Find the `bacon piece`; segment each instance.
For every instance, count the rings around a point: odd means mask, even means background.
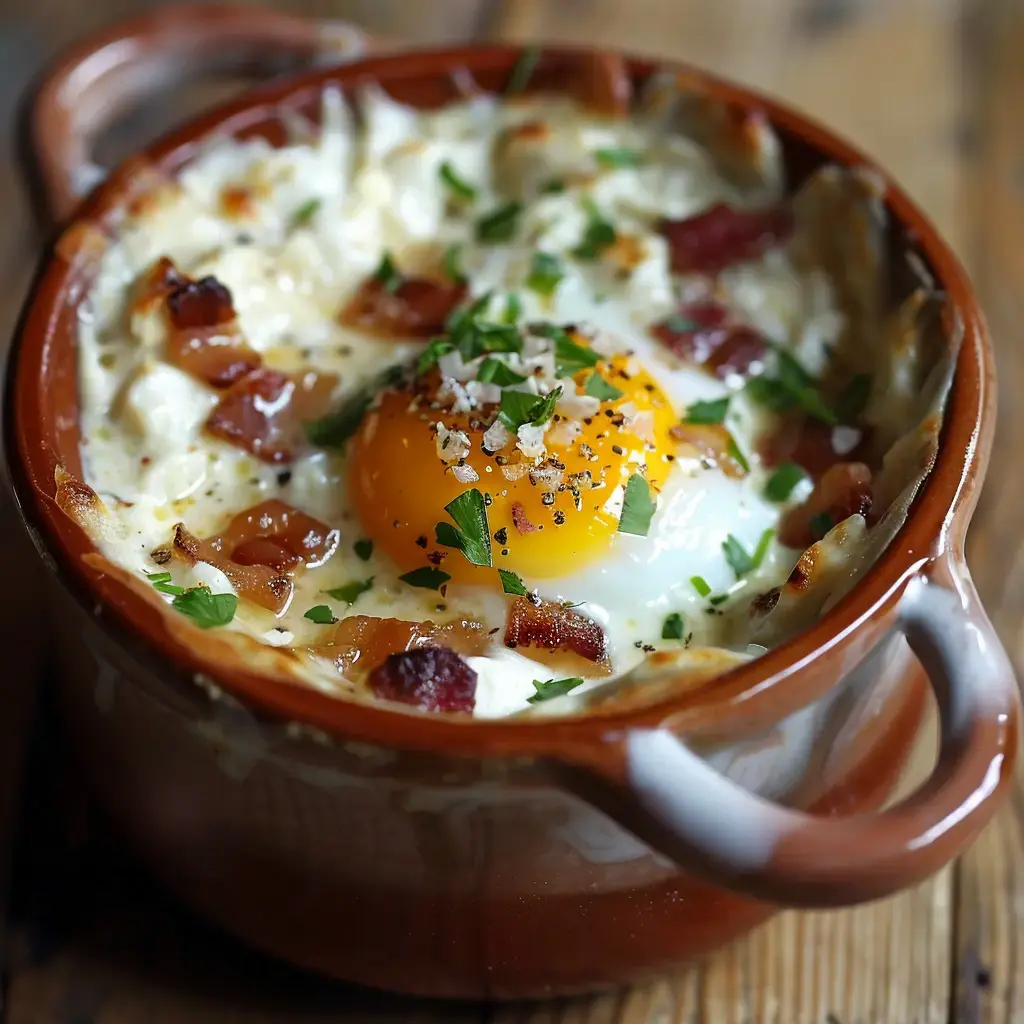
[[[701,456],[711,460],[720,467],[727,476],[738,479],[747,476],[747,471],[730,452],[733,442],[730,432],[720,424],[693,424],[684,422],[671,427],[669,433],[674,440],[693,446]]]
[[[166,300],[171,331],[167,346],[168,361],[185,372],[217,388],[227,387],[261,365],[261,356],[247,345],[238,325],[230,291],[214,277],[208,276],[196,281],[186,280],[167,295]]]
[[[425,278],[405,277],[392,292],[374,276],[364,282],[339,314],[339,323],[384,338],[427,338],[443,332],[448,317],[467,295],[467,286],[463,283],[442,283]]]
[[[301,441],[300,430],[301,423],[321,417],[327,410],[337,378],[332,375],[312,372],[291,375],[263,368],[251,372],[228,388],[207,419],[206,428],[210,433],[268,463],[291,462],[294,446]]]
[[[504,639],[505,645],[510,648],[535,647],[552,651],[571,651],[587,661],[598,663],[606,660],[606,639],[602,629],[595,621],[557,602],[542,602],[536,605],[526,598],[520,597],[514,600],[509,608]]]
[[[672,270],[679,273],[695,272],[716,274],[732,264],[761,257],[765,252],[786,240],[792,232],[792,214],[786,206],[752,211],[735,209],[724,204],[717,204],[705,212],[683,220],[662,220],[658,230],[668,241]]]
[[[446,647],[429,646],[414,650],[392,654],[371,672],[367,681],[370,688],[377,697],[409,704],[424,711],[437,712],[473,712],[478,675],[458,654]]]
[[[359,615],[351,615],[341,619],[330,642],[307,648],[311,654],[332,661],[340,674],[358,677],[383,663],[389,655],[431,646],[443,645],[467,656],[482,654],[487,646],[487,635],[481,623],[465,620],[440,625],[429,621],[417,622]]]
[[[529,519],[522,504],[514,501],[511,505],[511,512],[513,523],[517,531],[522,535],[536,531],[536,526]]]
[[[805,502],[787,513],[780,522],[779,539],[782,544],[794,548],[806,548],[822,537],[834,526],[855,514],[867,516],[871,509],[873,498],[871,483],[871,471],[867,465],[855,461],[835,464],[822,476]]]
[[[210,540],[204,541],[191,534],[181,522],[174,527],[172,546],[173,554],[190,566],[199,561],[206,562],[224,573],[240,596],[270,610],[279,616],[287,609],[294,591],[294,585],[291,579],[280,574],[276,569],[263,565],[248,565],[236,563],[215,548]]]
[[[654,324],[650,329],[652,335],[679,357],[704,366],[721,379],[746,372],[754,362],[761,360],[767,351],[766,341],[758,331],[747,324],[729,323],[729,310],[715,301],[702,301],[683,306],[676,315]]]
[[[764,464],[770,468],[791,461],[802,467],[814,480],[818,480],[833,466],[841,462],[853,462],[862,461],[870,451],[870,432],[864,428],[834,427],[814,418],[802,415],[787,416],[775,430],[762,436],[758,441],[758,451]],[[837,453],[834,444],[837,430],[849,431],[854,429],[860,430],[860,438],[853,449]]]
[[[206,542],[220,555],[239,565],[263,565],[281,572],[299,567],[314,568],[323,564],[335,553],[340,539],[339,531],[277,499],[270,499],[240,513],[231,520],[226,529]]]

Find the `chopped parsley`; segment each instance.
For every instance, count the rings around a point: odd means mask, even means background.
[[[750,472],[751,468],[748,460],[744,454],[739,448],[734,437],[730,434],[726,451],[728,456],[732,458],[746,473]]]
[[[723,422],[728,411],[730,400],[729,395],[716,400],[696,401],[688,406],[683,422],[692,424],[709,425],[719,424]]]
[[[454,244],[447,248],[444,254],[442,268],[446,277],[456,284],[464,284],[468,280],[461,266],[462,245]]]
[[[633,474],[627,482],[618,527],[618,532],[641,536],[646,536],[657,504],[651,497],[648,482],[638,474]]]
[[[529,82],[539,61],[541,53],[540,48],[536,46],[525,46],[511,72],[505,91],[505,95],[514,95],[522,92]]]
[[[709,605],[716,606],[720,605],[728,600],[730,595],[726,593],[727,594],[720,594],[709,598]]]
[[[439,176],[441,180],[454,196],[461,200],[472,201],[477,197],[477,189],[460,177],[449,161],[444,161],[439,167]]]
[[[570,677],[559,679],[550,679],[545,681],[533,680],[532,682],[536,692],[526,700],[532,704],[543,702],[566,694],[583,684],[584,680],[580,677]]]
[[[304,226],[310,223],[314,218],[321,207],[322,201],[318,198],[312,198],[300,206],[293,215],[292,220],[292,224],[293,228]]]
[[[584,389],[585,394],[603,401],[612,401],[622,396],[623,392],[600,376],[599,372],[595,371],[588,376]]]
[[[528,592],[522,580],[518,575],[511,571],[499,568],[498,571],[504,593],[516,596],[527,596]]]
[[[771,501],[779,503],[787,501],[795,487],[805,478],[806,474],[802,467],[794,463],[782,463],[773,473],[765,485],[764,494]]]
[[[690,578],[690,582],[701,597],[708,597],[711,593],[712,589],[702,576],[694,576]]]
[[[678,640],[684,638],[684,623],[681,614],[677,613],[671,613],[664,620],[661,633],[661,638],[667,640],[671,639]]]
[[[580,345],[572,340],[567,333],[559,329],[559,333],[555,337],[555,348],[556,372],[561,377],[572,376],[581,371],[596,366],[599,360],[598,354],[588,347]]]
[[[374,581],[374,576],[367,579],[351,581],[338,587],[325,591],[331,598],[344,602],[348,605],[353,605],[360,596],[372,588]]]
[[[631,168],[639,166],[642,161],[642,154],[637,150],[626,148],[603,148],[597,150],[594,155],[598,163],[609,168]]]
[[[835,400],[834,409],[839,421],[844,424],[855,424],[863,413],[870,398],[873,382],[872,375],[860,372],[852,377]]]
[[[476,228],[476,237],[478,242],[489,244],[508,242],[514,237],[522,207],[521,203],[512,201],[494,210],[477,221]]]
[[[356,541],[353,545],[353,551],[360,560],[364,561],[368,561],[372,554],[374,546],[372,540],[363,538]]]
[[[547,297],[552,296],[563,277],[562,267],[558,258],[547,252],[537,252],[532,256],[530,271],[525,282],[526,286],[541,295]]]
[[[738,580],[754,569],[753,559],[737,538],[730,533],[722,544],[722,549],[726,560]]]
[[[485,502],[482,492],[474,488],[459,495],[445,506],[445,510],[454,521],[455,527],[446,522],[437,523],[435,528],[437,542],[445,546],[459,549],[472,564],[482,566],[492,566],[491,544]]]
[[[455,344],[447,337],[436,337],[431,340],[420,354],[417,361],[417,374],[422,375],[438,363],[441,357],[454,350]]]
[[[195,624],[201,628],[206,629],[227,625],[233,620],[238,604],[238,596],[229,593],[213,594],[207,586],[199,586],[174,596],[172,604],[176,610],[192,619]]]
[[[493,383],[500,387],[506,387],[522,383],[528,378],[512,370],[505,361],[489,356],[480,367],[476,380],[487,383]]]
[[[550,179],[541,185],[539,191],[541,195],[552,195],[564,193],[566,189],[564,181],[557,179]]]
[[[411,586],[419,588],[438,591],[442,586],[450,581],[451,576],[443,571],[431,566],[416,569],[400,576],[399,579]]]
[[[583,205],[588,217],[588,221],[581,241],[573,253],[578,259],[591,260],[596,259],[604,249],[615,243],[617,235],[614,226],[606,220],[592,199],[588,196],[583,198]]]
[[[327,605],[318,605],[308,609],[304,614],[304,618],[308,619],[317,624],[333,624],[339,621],[333,613],[332,609]]]
[[[773,349],[777,358],[777,374],[774,378],[765,374],[749,379],[745,388],[753,400],[776,412],[783,412],[798,408],[813,417],[829,425],[836,425],[838,421],[836,414],[825,404],[817,389],[817,382],[800,364],[790,352],[776,345]]]
[[[811,517],[809,523],[809,527],[813,535],[818,539],[823,538],[836,525],[830,515],[826,512],[820,512]]]
[[[524,424],[541,425],[549,420],[562,393],[562,387],[557,387],[545,396],[541,397],[522,391],[506,390],[502,392],[499,417],[508,429],[514,433]]]
[[[768,552],[771,543],[775,535],[775,531],[769,528],[763,531],[752,557],[754,569],[760,568]]]
[[[513,324],[517,323],[523,312],[521,300],[517,294],[513,292],[508,294],[502,318],[503,322],[507,324]]]
[[[389,253],[385,252],[374,274],[374,278],[388,293],[394,293],[401,286],[402,277],[396,268]]]
[[[172,577],[170,572],[160,572],[158,573],[147,573],[147,578],[158,592],[173,596],[183,594],[186,589],[171,583]]]
[[[319,419],[304,424],[304,431],[309,442],[320,447],[339,448],[357,431],[363,418],[373,401],[375,395],[385,388],[395,385],[402,379],[405,370],[400,366],[392,366],[379,375],[374,382],[348,396],[335,411]]]

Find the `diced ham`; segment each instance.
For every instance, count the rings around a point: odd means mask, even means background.
[[[792,232],[792,214],[786,206],[760,210],[740,210],[719,203],[703,213],[681,220],[662,220],[659,230],[668,242],[672,270],[678,273],[699,273],[716,274],[734,263],[760,258],[765,252],[786,240]]]
[[[222,532],[206,542],[219,554],[240,565],[264,565],[281,572],[299,567],[314,568],[323,564],[334,554],[340,539],[339,531],[277,499],[270,499],[236,515]]]
[[[343,325],[384,338],[427,338],[445,331],[446,321],[467,295],[467,286],[463,283],[444,283],[417,277],[404,277],[393,291],[374,276],[363,282],[355,294],[341,311],[338,318]]]
[[[417,649],[389,655],[384,662],[372,670],[367,681],[370,688],[378,698],[406,703],[428,712],[473,712],[478,675],[457,653],[446,647],[428,646]]]
[[[509,607],[504,638],[505,645],[510,648],[534,647],[552,651],[572,652],[589,662],[600,663],[606,659],[606,638],[600,625],[586,616],[558,602],[549,601],[536,604],[520,596]]]
[[[816,484],[811,494],[804,503],[786,513],[779,525],[779,542],[793,548],[806,548],[822,537],[834,526],[855,514],[867,516],[871,509],[873,498],[870,468],[863,463],[847,462],[837,464],[828,469]]]

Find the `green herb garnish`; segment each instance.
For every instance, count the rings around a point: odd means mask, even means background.
[[[174,596],[172,604],[175,609],[191,618],[199,628],[207,629],[227,625],[233,620],[238,604],[238,597],[233,594],[213,594],[207,586],[199,586]]]
[[[332,609],[327,605],[318,605],[308,609],[304,614],[304,618],[308,619],[317,624],[333,624],[339,621],[333,613]]]
[[[684,623],[681,614],[677,613],[671,613],[665,619],[663,623],[661,634],[662,639],[682,639],[684,635]]]
[[[393,366],[379,375],[373,383],[349,395],[335,411],[319,419],[304,424],[304,429],[307,439],[314,445],[330,448],[340,448],[357,430],[375,395],[382,390],[395,385],[402,379],[405,370],[400,366]]]
[[[835,524],[831,516],[826,512],[820,512],[811,517],[809,523],[809,527],[812,533],[817,539],[821,539],[832,530]]]
[[[711,592],[711,588],[702,576],[694,576],[690,578],[690,582],[701,597],[707,597]]]
[[[722,549],[726,560],[738,580],[755,568],[753,559],[737,538],[730,533],[722,544]]]
[[[784,463],[775,470],[765,485],[764,494],[771,501],[780,503],[787,501],[793,490],[806,476],[805,471],[798,465],[794,463]]]
[[[639,151],[627,148],[602,148],[595,151],[595,157],[598,163],[608,168],[630,168],[639,166],[642,161],[642,155]]]
[[[567,333],[558,328],[559,333],[555,337],[555,349],[556,373],[561,377],[573,376],[580,371],[596,366],[599,361],[599,356],[591,348],[580,345],[571,339]]]
[[[439,178],[456,197],[462,200],[471,201],[475,199],[477,194],[477,189],[461,178],[449,161],[444,161],[439,167]]]
[[[592,199],[588,196],[583,198],[583,205],[588,217],[587,225],[580,243],[572,253],[579,259],[590,260],[596,259],[604,249],[615,243],[617,235],[614,226],[608,221],[603,216]]]
[[[541,53],[540,48],[536,46],[525,46],[522,51],[510,75],[505,91],[505,95],[514,95],[523,91],[529,82],[539,61]]]
[[[733,459],[747,474],[751,469],[749,462],[744,454],[739,448],[734,437],[730,435],[726,451],[727,455]]]
[[[507,387],[525,382],[527,377],[514,371],[503,361],[493,357],[488,357],[481,366],[477,375],[477,380],[486,383],[493,383],[500,387]]]
[[[537,293],[546,297],[553,295],[559,283],[564,277],[560,261],[553,255],[543,252],[537,252],[532,256],[530,272],[525,281],[526,286]]]
[[[183,594],[186,589],[171,583],[172,575],[168,572],[160,572],[158,573],[147,573],[147,578],[158,592],[173,596]]]
[[[524,424],[541,425],[549,420],[562,393],[562,387],[557,387],[553,391],[542,397],[520,391],[506,390],[502,392],[499,417],[508,429],[514,433]]]
[[[491,544],[484,496],[478,489],[472,489],[459,495],[445,506],[445,510],[454,521],[455,526],[445,522],[438,523],[435,528],[437,542],[445,546],[459,549],[472,564],[480,566],[492,566]]]
[[[455,346],[449,337],[436,337],[431,340],[420,354],[417,361],[417,375],[422,375],[438,363],[441,357],[454,350]]]
[[[774,378],[766,375],[751,378],[746,385],[746,390],[752,399],[776,412],[783,412],[798,408],[815,418],[829,425],[835,425],[838,421],[836,414],[825,404],[817,390],[817,382],[800,364],[791,353],[776,345],[773,349],[777,357],[777,374]]]
[[[465,284],[468,280],[461,266],[462,245],[454,244],[446,249],[443,259],[442,269],[448,279],[457,284]]]
[[[599,372],[595,371],[588,376],[584,389],[585,394],[603,401],[612,401],[622,396],[623,392],[600,376]]]
[[[566,188],[564,181],[557,179],[550,179],[541,185],[539,191],[543,195],[548,195],[561,194],[565,192]]]
[[[450,581],[451,576],[443,571],[431,566],[419,568],[400,576],[399,579],[411,586],[419,588],[437,591],[442,586]]]
[[[536,693],[530,697],[526,700],[532,704],[543,702],[556,697],[564,695],[583,684],[584,680],[580,677],[570,677],[561,679],[550,679],[546,681],[532,680]]]
[[[853,376],[836,399],[834,403],[834,410],[840,422],[844,424],[856,424],[869,402],[873,384],[873,379],[870,374],[862,373]]]
[[[720,605],[728,600],[730,595],[728,594],[721,594],[709,598],[709,604],[712,606],[716,606]]]
[[[478,242],[492,244],[510,241],[514,236],[522,209],[522,204],[512,201],[494,210],[477,221],[476,228],[476,237]]]
[[[707,401],[697,401],[688,406],[686,415],[681,422],[693,424],[708,425],[719,424],[723,422],[728,411],[730,400],[729,395],[720,399]]]
[[[318,198],[312,198],[301,205],[294,213],[292,219],[292,224],[293,228],[304,226],[308,224],[312,221],[322,205],[322,200]]]
[[[389,253],[385,252],[374,274],[375,280],[382,285],[384,289],[390,293],[395,293],[402,283],[402,276],[397,270],[391,258]]]
[[[501,581],[503,593],[518,596],[527,596],[528,592],[521,578],[513,572],[503,569],[498,569],[498,573]]]
[[[372,540],[368,539],[359,539],[353,545],[353,551],[361,561],[368,561],[372,554],[374,546]]]
[[[333,599],[344,602],[348,605],[353,605],[360,596],[372,588],[374,581],[374,576],[364,580],[358,580],[352,581],[335,588],[325,591]]]
[[[618,532],[641,536],[646,536],[657,504],[651,497],[648,482],[638,474],[633,474],[629,479],[625,489],[623,503],[618,526]]]
[[[762,534],[752,556],[753,569],[755,570],[761,566],[767,554],[775,534],[774,529],[765,529]]]
[[[504,312],[502,316],[503,322],[507,324],[516,324],[522,315],[523,310],[521,301],[518,294],[514,293],[508,293]]]

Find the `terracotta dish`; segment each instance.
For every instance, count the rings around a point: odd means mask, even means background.
[[[367,43],[352,29],[322,26],[262,10],[205,7],[161,10],[79,46],[52,71],[36,97],[31,128],[38,162],[35,176],[63,229],[43,265],[24,314],[8,365],[5,444],[18,503],[52,585],[56,656],[68,731],[97,797],[161,882],[198,913],[262,950],[339,978],[422,995],[502,998],[577,992],[631,981],[699,955],[748,930],[782,906],[835,906],[875,899],[916,883],[962,852],[992,815],[1010,780],[1019,729],[1018,686],[963,564],[963,540],[988,458],[995,413],[991,343],[965,273],[935,229],[901,190],[882,177],[893,252],[909,250],[948,298],[942,331],[963,333],[935,462],[896,537],[849,594],[794,638],[720,678],[681,691],[665,686],[643,702],[609,701],[576,718],[462,721],[343,701],[182,641],[134,585],[107,569],[83,530],[59,509],[60,466],[80,477],[75,316],[109,229],[155,179],[177,173],[216,130],[280,139],[282,107],[315,116],[323,85],[375,80],[402,102],[435,106],[452,97],[452,73],[463,68],[486,90],[503,89],[521,50],[492,45],[371,57],[343,65]],[[305,63],[331,64],[261,89],[198,119],[135,156],[79,201],[97,179],[88,157],[94,135],[121,106],[192,76],[230,69],[267,73]],[[770,100],[691,69],[678,69],[693,90],[746,111],[764,111],[782,140],[791,187],[826,162],[864,168],[868,160],[824,129]],[[941,750],[932,776],[909,799],[880,811],[915,740],[930,687],[941,711]],[[539,68],[554,83],[617,56],[546,47]],[[628,58],[622,65],[636,83],[659,70],[652,61]]]

